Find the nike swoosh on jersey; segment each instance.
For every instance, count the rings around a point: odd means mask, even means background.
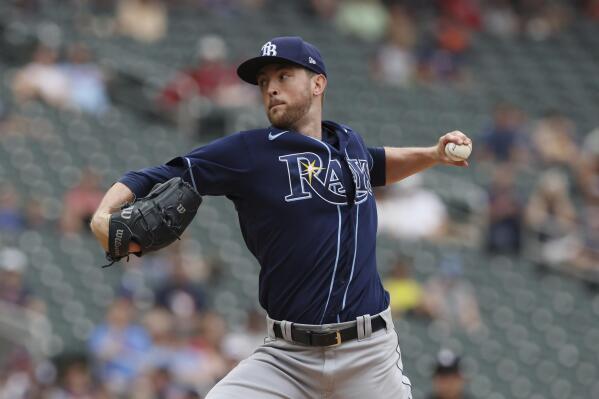
[[[276,134],[274,134],[271,132],[269,132],[268,139],[271,141],[276,140],[274,139],[289,131],[284,131]]]

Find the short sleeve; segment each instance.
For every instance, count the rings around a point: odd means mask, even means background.
[[[246,143],[243,133],[237,133],[212,142],[207,145],[197,148],[183,157],[177,157],[166,163],[169,167],[190,168],[190,178],[201,195],[240,195],[244,185],[244,178],[252,167],[251,153]]]
[[[134,194],[136,198],[140,198],[146,195],[156,184],[164,182],[174,177],[181,177],[186,170],[183,168],[165,164],[134,171],[130,171],[123,175],[119,180],[119,182],[127,186]]]
[[[235,134],[216,140],[204,146],[199,147],[184,155],[173,158],[165,164],[128,173],[123,176],[119,181],[129,187],[137,197],[145,196],[155,184],[163,182],[173,177],[181,177],[196,188],[201,195],[238,195],[242,189],[243,177],[251,167],[251,156],[242,133]]]
[[[372,159],[372,164],[370,170],[370,179],[372,187],[383,186],[386,184],[386,164],[385,149],[382,147],[368,147],[368,151]]]

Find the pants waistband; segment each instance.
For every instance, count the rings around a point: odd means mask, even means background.
[[[372,316],[368,314],[358,317],[354,320],[346,322],[318,325],[294,323],[289,321],[283,320],[279,321],[266,316],[267,326],[267,336],[272,339],[277,339],[274,328],[275,324],[279,326],[281,333],[283,339],[290,342],[294,342],[292,335],[292,329],[317,333],[326,333],[340,331],[352,327],[357,327],[357,340],[368,338],[373,332],[371,320],[379,315],[385,321],[385,327],[387,331],[394,328],[389,306],[387,309],[377,314]]]

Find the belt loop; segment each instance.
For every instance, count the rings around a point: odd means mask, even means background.
[[[284,320],[280,322],[281,327],[281,331],[284,339],[287,341],[293,341],[291,330],[293,323],[285,320]]]
[[[357,333],[357,337],[358,341],[364,339],[365,335],[364,332],[364,317],[362,316],[358,316],[356,319],[357,324],[356,325]]]
[[[364,339],[364,316],[360,316],[356,317],[356,328],[358,331],[358,341],[360,341]]]
[[[269,317],[268,316],[266,317],[267,335],[270,339],[275,340],[276,338],[276,336],[274,332],[274,327],[275,321]]]
[[[372,335],[372,329],[371,318],[370,314],[367,314],[363,316],[364,318],[364,333],[366,339]]]
[[[372,335],[371,316],[368,314],[356,317],[357,339],[362,340],[368,338]]]
[[[392,319],[392,315],[390,307],[387,308],[387,309],[380,313],[380,315],[383,319],[384,320],[386,325],[385,328],[387,332],[393,331],[395,329],[394,324]]]

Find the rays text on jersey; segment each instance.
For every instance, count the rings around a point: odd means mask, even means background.
[[[338,159],[328,159],[326,166],[320,156],[312,152],[304,152],[280,156],[278,160],[286,164],[289,181],[289,194],[284,197],[285,201],[290,202],[312,198],[314,194],[326,202],[337,205],[344,205],[348,203],[346,194],[347,190],[341,178],[343,174],[342,167]],[[372,195],[372,191],[369,174],[368,164],[365,159],[352,159],[348,158],[347,162],[351,172],[356,191],[356,203],[360,203],[366,200],[368,195]]]

